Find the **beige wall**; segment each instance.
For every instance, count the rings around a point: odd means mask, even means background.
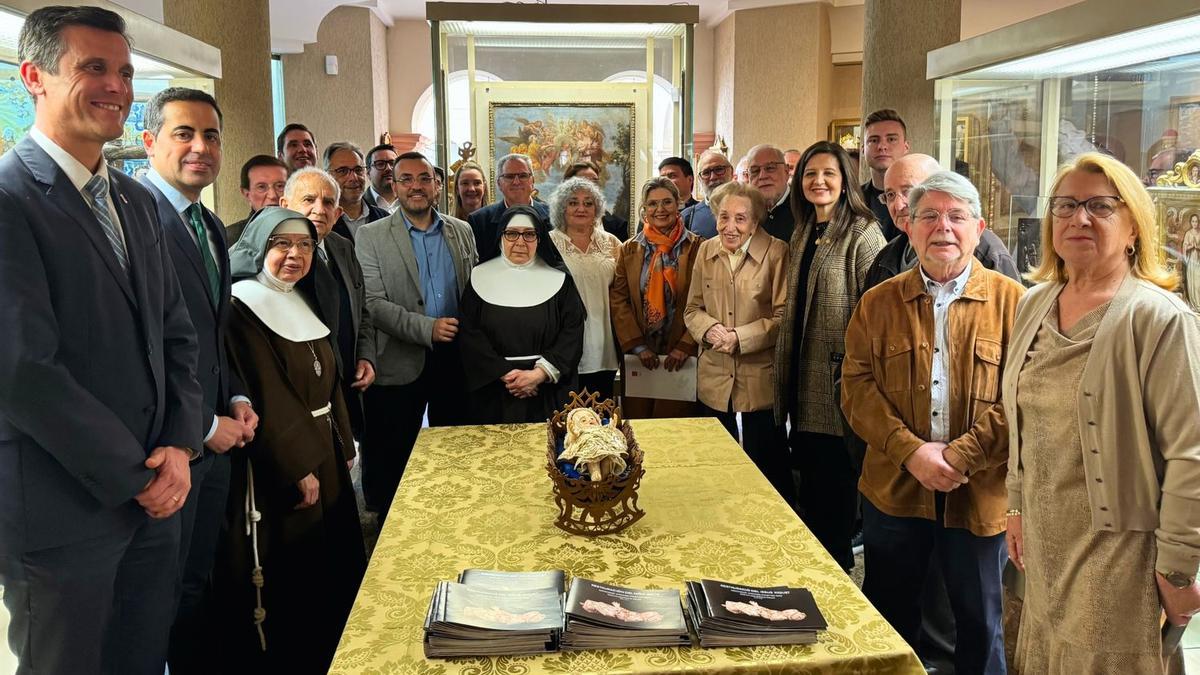
[[[960,37],[965,39],[991,31],[1083,1],[1081,0],[962,0]]]
[[[390,87],[389,83],[390,63],[387,40],[387,27],[371,12],[370,42],[372,70],[373,106],[373,126],[376,131],[374,142],[369,145],[378,144],[379,135],[390,130]]]
[[[717,26],[714,32],[713,84],[714,104],[714,131],[730,145],[731,157],[736,157],[732,147],[735,117],[735,38],[737,15],[733,13]]]
[[[223,77],[216,81],[214,95],[223,111],[223,152],[222,169],[214,188],[216,212],[226,223],[233,223],[245,217],[247,206],[239,191],[240,166],[253,154],[272,153],[274,142],[270,72],[270,25],[268,0],[207,0],[203,11],[198,11],[193,0],[163,0],[163,24],[221,49]]]
[[[387,51],[389,67],[389,99],[390,129],[394,134],[409,133],[413,131],[411,127],[413,111],[418,99],[427,88],[431,86],[432,56],[429,25],[424,21],[396,21],[387,31]]]
[[[737,11],[728,21],[734,20],[733,77],[737,82],[733,97],[732,138],[726,137],[734,156],[742,154],[755,144],[766,143],[803,147],[824,136],[824,130],[828,123],[832,85],[832,66],[830,52],[829,9],[823,2]],[[733,85],[718,88],[718,127],[721,128],[720,108]],[[722,48],[723,23],[718,29],[718,48]]]
[[[387,73],[386,48],[373,42],[384,35],[379,21],[368,8],[342,6],[327,15],[319,27],[316,43],[306,45],[303,53],[283,56],[286,121],[304,123],[315,134],[319,154],[331,142],[346,140],[359,144],[365,151],[375,144],[380,134],[388,129],[386,118],[377,112],[377,96],[387,102],[387,85],[380,91],[376,89],[377,73]],[[338,56],[338,75],[325,74],[325,56],[330,54]]]
[[[703,24],[695,26],[694,34],[693,65],[694,70],[693,77],[694,86],[693,99],[693,130],[699,132],[710,132],[714,130],[714,91],[715,31]]]
[[[862,118],[863,114],[861,109],[863,68],[861,64],[834,65],[832,79],[833,84],[830,99],[830,119]]]

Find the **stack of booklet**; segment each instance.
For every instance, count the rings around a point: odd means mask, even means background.
[[[808,644],[816,642],[819,633],[827,629],[827,624],[820,612],[811,593],[805,588],[775,587],[763,588],[743,586],[714,580],[687,581],[688,604],[688,618],[698,634],[702,647],[721,647],[775,644]]]
[[[468,569],[460,574],[457,582],[439,582],[432,599],[425,624],[424,652],[427,658],[450,658],[464,656],[516,655],[556,651],[564,622],[562,602],[566,574],[560,570],[533,572],[507,572]]]
[[[560,643],[563,649],[580,649],[671,647],[689,646],[691,642],[681,605],[681,597],[678,590],[647,590],[608,585],[585,579],[574,578],[566,599],[566,626]]]

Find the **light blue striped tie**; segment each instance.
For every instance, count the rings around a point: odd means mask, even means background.
[[[128,271],[128,260],[124,242],[119,231],[110,214],[108,204],[108,182],[102,175],[95,175],[86,183],[85,188],[92,197],[90,206],[101,225],[105,234],[122,269]]]

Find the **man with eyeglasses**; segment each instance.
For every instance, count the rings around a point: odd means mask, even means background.
[[[225,227],[227,247],[232,248],[243,232],[246,224],[265,206],[278,206],[288,175],[287,165],[280,159],[266,154],[253,156],[242,165],[240,176],[241,192],[250,208],[247,217]]]
[[[865,572],[863,593],[913,649],[919,649],[927,569],[935,558],[940,565],[956,628],[953,662],[955,672],[1003,675],[1006,671],[1002,621],[1002,570],[1006,559],[1008,426],[1000,400],[1000,379],[1018,302],[1025,290],[1020,284],[977,263],[974,251],[984,228],[978,192],[964,176],[945,170],[934,173],[910,190],[909,236],[918,261],[914,268],[865,292],[847,327],[841,403],[849,424],[868,444],[859,486],[863,498]]]
[[[380,144],[368,151],[366,157],[366,163],[370,185],[362,199],[370,206],[374,206],[390,214],[394,213],[399,206],[393,182],[393,166],[397,156],[394,146],[387,144]]]
[[[703,152],[698,161],[699,173],[705,199],[683,210],[681,214],[685,227],[705,239],[711,238],[717,235],[716,218],[708,204],[708,198],[717,187],[731,181],[733,177],[733,168],[728,159],[718,151],[710,149]]]
[[[289,177],[280,206],[299,212],[312,222],[317,232],[318,242],[312,273],[318,305],[318,313],[330,329],[329,339],[334,350],[349,416],[355,438],[361,440],[365,428],[360,393],[368,388],[375,379],[376,332],[366,300],[362,269],[355,255],[353,243],[333,230],[341,216],[339,184],[330,174],[316,167],[306,167],[295,172]]]
[[[544,221],[549,222],[549,214],[547,204],[533,198],[534,178],[532,164],[529,158],[523,154],[512,153],[501,157],[497,162],[495,175],[497,187],[501,195],[501,199],[477,210],[469,216],[468,221],[474,233],[480,263],[499,256],[499,228],[502,215],[510,207],[520,205],[532,206]]]
[[[683,202],[680,207],[681,211],[698,203],[693,195],[694,187],[694,178],[693,167],[687,159],[680,157],[668,157],[661,161],[658,167],[660,176],[669,178],[675,185]]]
[[[457,344],[459,301],[477,258],[473,231],[465,221],[437,212],[435,167],[419,152],[407,152],[398,156],[393,170],[398,210],[387,218],[362,227],[354,245],[363,270],[367,301],[376,329],[384,336],[378,343],[376,383],[364,393],[364,408],[369,423],[362,447],[362,484],[367,509],[385,518],[417,436],[427,407],[430,426],[460,424],[464,382]]]
[[[866,290],[915,266],[918,258],[908,238],[909,216],[908,192],[926,178],[942,169],[935,158],[925,154],[913,153],[898,159],[886,170],[884,180],[884,190],[876,201],[885,205],[892,220],[900,231],[878,254],[864,282]],[[1019,282],[1021,278],[1015,261],[1001,239],[990,228],[984,230],[974,252],[975,257],[987,268],[997,271]]]
[[[368,203],[364,197],[367,185],[367,168],[363,162],[363,153],[357,145],[347,141],[341,141],[330,144],[323,153],[323,162],[325,169],[339,184],[340,192],[339,204],[341,215],[333,227],[333,231],[352,242],[358,229],[367,223],[388,217],[389,213],[383,209]]]
[[[794,218],[789,201],[790,189],[786,160],[782,151],[777,146],[762,144],[753,147],[747,154],[747,173],[750,183],[760,191],[766,199],[769,209],[767,220],[761,225],[765,231],[785,242],[790,242],[795,225]]]
[[[865,156],[871,172],[871,179],[862,185],[863,195],[869,207],[875,215],[886,240],[890,241],[901,233],[893,221],[888,208],[881,200],[884,189],[884,175],[891,165],[909,152],[909,144],[906,139],[906,126],[903,120],[895,110],[888,108],[873,111],[864,121],[864,142]]]

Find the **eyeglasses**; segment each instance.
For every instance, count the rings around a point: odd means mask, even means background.
[[[376,170],[380,171],[384,171],[393,167],[393,163],[391,160],[379,159],[381,160],[376,160],[371,163],[371,167]]]
[[[755,178],[762,173],[773,174],[780,172],[781,167],[785,167],[787,162],[779,161],[774,162],[770,162],[763,165],[754,165],[749,167],[747,173],[752,179]]]
[[[268,238],[268,247],[282,253],[288,253],[294,246],[301,255],[312,255],[315,249],[317,244],[316,240],[306,238],[293,241],[289,239],[281,237]]]
[[[507,230],[503,232],[503,239],[509,242],[515,242],[519,239],[531,244],[537,242],[538,238],[537,232],[533,230],[523,230],[519,231],[513,230]]]
[[[933,209],[923,210],[916,216],[916,221],[923,226],[931,226],[942,221],[943,217],[947,218],[952,225],[960,225],[968,223],[971,219],[971,215],[965,211],[955,209],[943,213]]]
[[[254,192],[258,194],[264,194],[272,190],[279,193],[283,192],[286,186],[285,182],[279,181],[281,182],[269,183],[264,183],[254,184],[251,189]]]
[[[360,165],[358,166],[350,166],[338,167],[330,172],[340,178],[344,178],[352,174],[360,177],[365,175],[366,171],[366,167]]]
[[[1109,196],[1101,195],[1093,197],[1081,202],[1070,197],[1051,197],[1049,204],[1050,212],[1056,217],[1065,219],[1073,216],[1079,207],[1083,206],[1088,214],[1096,218],[1104,219],[1112,216],[1118,205],[1124,201],[1118,196]]]
[[[419,176],[404,175],[396,178],[394,182],[402,186],[407,187],[411,186],[414,182],[424,186],[429,186],[434,182],[434,178],[425,173]]]
[[[729,172],[730,167],[723,165],[705,168],[699,171],[699,174],[702,178],[707,179],[711,177],[715,177],[719,178],[724,176]]]
[[[530,180],[532,178],[532,174],[527,172],[520,172],[516,173],[505,173],[500,175],[500,179],[510,182],[522,182]]]

